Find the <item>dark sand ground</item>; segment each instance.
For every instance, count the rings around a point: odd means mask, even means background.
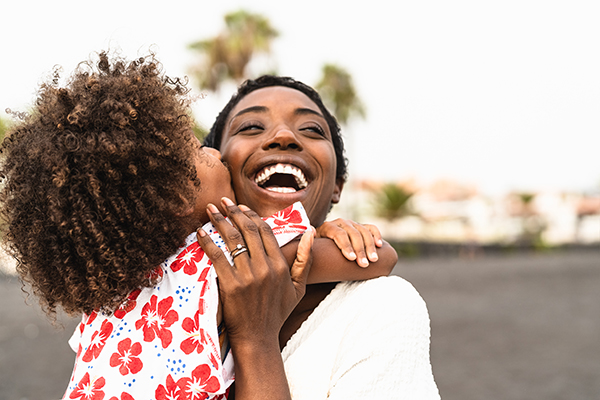
[[[572,253],[499,256],[471,260],[453,259],[421,259],[401,262],[394,271],[413,283],[427,302],[432,322],[432,343],[431,354],[434,374],[443,400],[507,400],[518,399],[569,400],[600,399],[600,251],[572,252]],[[34,299],[28,307],[15,277],[0,276],[0,400],[41,399],[60,399],[69,378],[74,356],[66,342],[76,323],[73,319],[60,318],[65,329],[55,329],[41,313]],[[389,304],[389,313],[394,312],[394,305]]]

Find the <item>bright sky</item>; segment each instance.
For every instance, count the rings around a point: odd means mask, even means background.
[[[326,62],[338,64],[350,71],[367,109],[367,120],[354,122],[345,130],[353,177],[392,180],[415,179],[423,184],[443,177],[476,185],[484,192],[549,189],[588,190],[600,187],[600,2],[595,0],[411,1],[372,0],[365,2],[306,0],[291,3],[279,0],[150,1],[128,0],[83,1],[79,0],[22,0],[3,3],[0,36],[3,40],[0,70],[0,109],[26,111],[41,77],[59,63],[67,73],[94,51],[119,47],[128,58],[145,53],[152,44],[170,76],[184,76],[195,55],[185,47],[193,41],[215,36],[224,25],[223,14],[242,8],[265,15],[281,35],[274,41],[274,60],[280,74],[289,75],[313,85],[319,80],[321,66]],[[196,106],[197,118],[208,127],[233,91],[232,87],[222,96],[211,94]]]

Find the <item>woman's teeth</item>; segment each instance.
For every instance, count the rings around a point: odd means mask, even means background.
[[[294,193],[297,191],[293,188],[287,187],[267,187],[266,190],[279,193]]]
[[[273,175],[278,174],[292,175],[299,189],[307,188],[307,181],[301,169],[289,164],[280,164],[280,163],[265,168],[257,174],[255,181],[259,186],[264,185]],[[275,186],[266,188],[269,190],[284,193],[291,193],[296,192],[296,188],[286,187],[278,187]]]

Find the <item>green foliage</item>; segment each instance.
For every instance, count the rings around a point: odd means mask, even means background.
[[[518,215],[521,221],[521,233],[517,239],[518,243],[530,246],[538,250],[543,250],[548,247],[543,238],[544,233],[548,226],[546,219],[535,210],[534,201],[536,197],[536,193],[526,192],[519,192],[512,195],[517,199],[518,205]]]
[[[400,257],[407,258],[415,258],[421,256],[421,251],[418,245],[414,243],[406,243],[390,242],[391,245]]]
[[[207,128],[197,123],[195,123],[192,129],[193,129],[194,134],[198,139],[201,142],[203,142],[204,138],[208,135],[209,131]]]
[[[190,44],[189,48],[200,53],[201,61],[192,71],[202,89],[217,91],[223,82],[233,80],[238,84],[249,77],[247,67],[252,58],[259,53],[270,54],[271,48],[271,41],[278,36],[278,32],[272,27],[268,19],[259,14],[254,14],[242,10],[224,15],[226,28],[214,38],[198,41]]]
[[[190,68],[190,73],[197,81],[200,88],[204,90],[218,91],[224,82],[233,81],[238,85],[243,81],[249,78],[255,78],[248,70],[249,63],[259,55],[271,55],[271,43],[279,34],[266,17],[243,10],[225,14],[225,28],[215,37],[191,43],[188,48],[200,54],[200,61]],[[364,118],[366,114],[365,108],[358,96],[350,74],[344,68],[331,64],[325,64],[322,69],[322,77],[315,88],[321,95],[326,105],[333,113],[341,124],[347,124],[351,118],[356,117]],[[276,75],[277,71],[271,67],[267,67],[261,74],[266,73]]]
[[[516,194],[523,205],[527,206],[531,205],[536,196],[536,194],[532,193],[525,192],[521,193]]]
[[[0,142],[3,140],[8,129],[8,125],[7,123],[4,119],[0,117]]]
[[[385,183],[379,190],[375,192],[375,202],[376,212],[378,216],[385,218],[390,221],[410,215],[416,215],[412,209],[410,201],[409,201],[415,193],[400,185],[393,183]]]
[[[347,124],[351,117],[357,116],[363,118],[366,114],[365,109],[357,93],[353,83],[351,75],[344,68],[331,64],[324,64],[322,71],[322,78],[316,86],[324,101],[331,110],[341,124]]]

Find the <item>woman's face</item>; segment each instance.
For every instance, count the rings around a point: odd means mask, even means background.
[[[313,224],[318,226],[324,221],[332,203],[338,203],[343,183],[336,181],[336,158],[329,127],[318,106],[303,93],[291,88],[275,86],[256,90],[248,94],[232,110],[225,123],[221,144],[222,159],[229,166],[238,201],[250,207],[263,217],[271,215],[297,201],[302,201]]]

